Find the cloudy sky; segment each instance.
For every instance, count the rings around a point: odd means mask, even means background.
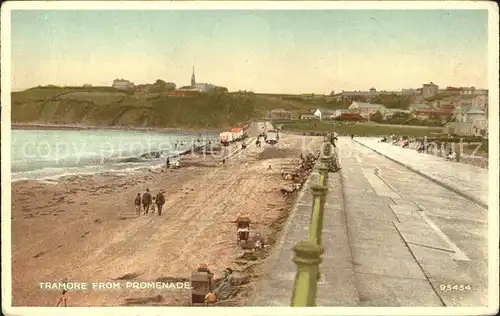
[[[328,93],[332,90],[362,90],[374,87],[380,90],[420,87],[422,83],[432,81],[443,87],[448,85],[487,87],[488,10],[390,10],[268,11],[247,11],[218,10],[150,11],[14,10],[12,14],[12,90],[20,90],[39,85],[79,85],[87,83],[95,85],[110,85],[114,78],[126,78],[137,84],[154,82],[158,78],[181,85],[189,84],[192,67],[196,68],[197,82],[208,82],[225,86],[232,90],[252,90],[258,92],[297,93]]]

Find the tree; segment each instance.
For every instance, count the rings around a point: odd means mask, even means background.
[[[228,93],[228,89],[226,87],[216,86],[213,90],[213,92],[218,93]]]
[[[382,122],[383,120],[383,114],[379,111],[376,112],[370,115],[370,120],[376,122]]]
[[[389,118],[388,122],[391,124],[408,124],[407,122],[409,121],[411,116],[409,113],[401,112],[396,112]]]
[[[176,89],[176,87],[175,83],[170,82],[166,82],[160,79],[158,79],[151,87],[150,92],[164,92],[171,91]]]
[[[385,105],[387,108],[391,108],[408,109],[411,103],[411,98],[410,96],[406,96],[394,94],[381,94],[377,96],[371,101],[374,103]]]

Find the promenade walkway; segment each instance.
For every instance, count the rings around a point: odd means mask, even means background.
[[[438,183],[459,194],[480,204],[486,208],[488,204],[488,170],[474,166],[457,162],[444,162],[444,158],[429,154],[419,153],[414,150],[407,149],[390,144],[379,142],[380,138],[356,138],[355,141],[368,147],[380,154],[403,165],[413,171]]]
[[[318,286],[317,304],[321,306],[333,306],[337,303],[343,306],[358,306],[359,302],[356,288],[353,268],[347,234],[340,179],[340,174],[330,174],[328,186],[329,190],[325,207],[325,212],[328,216],[324,218],[323,239],[323,245],[325,250],[321,267],[322,276]],[[296,243],[308,238],[310,221],[313,199],[309,186],[319,182],[319,173],[315,170],[306,182],[298,198],[298,202],[291,212],[288,222],[283,231],[281,237],[272,254],[267,260],[264,274],[252,300],[251,304],[255,306],[290,306],[297,266],[292,262],[294,254],[292,250]]]
[[[487,209],[421,175],[413,172],[349,138],[341,137],[337,145],[342,169],[340,173],[330,174],[328,195],[324,221],[323,240],[325,251],[321,268],[322,276],[318,289],[317,306],[486,306],[488,302],[488,288]],[[307,237],[313,196],[307,190],[291,214],[280,243],[267,262],[262,280],[256,290],[253,305],[268,306],[289,306],[297,266],[292,262],[294,245]],[[316,183],[319,175],[313,174],[309,182]],[[455,174],[454,170],[449,170],[449,179]],[[440,161],[444,166],[450,162]],[[436,160],[434,167],[440,166]]]

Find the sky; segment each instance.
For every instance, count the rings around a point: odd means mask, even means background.
[[[189,84],[193,65],[195,69],[197,82],[206,82],[227,87],[230,91],[247,90],[264,93],[325,93],[374,88],[378,90],[400,90],[404,88],[418,88],[431,81],[441,86],[474,86],[480,88],[488,88],[488,10],[342,10],[280,11],[258,10],[233,11],[229,10],[163,10],[100,10],[13,10],[11,14],[12,72],[12,90],[16,91],[40,85],[79,85],[88,84],[109,86],[115,78],[127,79],[137,84],[152,83],[158,79],[173,82],[180,86]]]

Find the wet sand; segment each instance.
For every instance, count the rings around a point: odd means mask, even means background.
[[[207,264],[218,277],[226,266],[249,275],[252,283],[259,278],[259,266],[240,260],[243,252],[237,243],[235,219],[241,215],[251,218],[251,235],[258,234],[272,243],[287,216],[296,196],[283,196],[278,190],[290,181],[283,180],[280,174],[282,170],[290,170],[297,166],[301,150],[319,149],[322,138],[291,135],[282,135],[278,149],[263,147],[258,149],[253,142],[240,155],[229,159],[223,167],[219,157],[186,156],[183,160],[184,166],[177,170],[144,170],[124,175],[115,174],[69,177],[54,183],[31,181],[16,182],[12,186],[12,226],[13,306],[54,306],[61,292],[39,290],[38,282],[59,282],[65,280],[81,282],[103,282],[118,279],[134,281],[153,281],[168,278],[187,280],[194,269],[201,263]],[[184,290],[143,290],[124,289],[113,291],[95,291],[69,292],[68,306],[188,305],[191,292]],[[148,187],[154,197],[159,189],[164,189],[167,202],[160,217],[154,214],[136,216],[133,202],[137,193],[143,193]],[[251,284],[238,302],[241,306],[251,290]]]

